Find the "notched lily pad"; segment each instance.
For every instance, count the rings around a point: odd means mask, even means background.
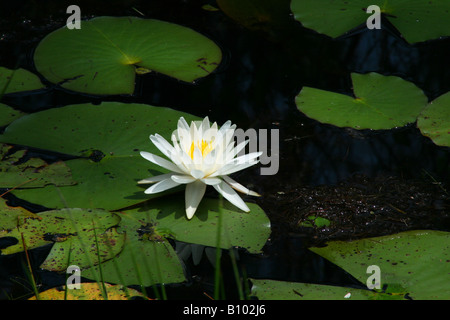
[[[311,250],[339,266],[359,280],[364,284],[372,273],[367,273],[367,268],[374,265],[379,267],[380,273],[380,284],[382,288],[386,287],[391,295],[399,295],[403,298],[406,294],[413,299],[437,299],[448,300],[450,296],[450,276],[448,272],[450,265],[449,243],[450,237],[450,232],[426,230],[409,231],[391,235],[352,241],[351,242],[337,241],[328,242],[327,247],[311,248]]]
[[[102,210],[80,209],[74,208],[48,211],[37,214],[32,217],[18,216],[16,228],[10,230],[0,231],[0,237],[12,237],[17,239],[18,243],[0,250],[2,254],[11,254],[32,249],[49,244],[54,243],[49,255],[40,267],[52,271],[64,271],[69,265],[74,264],[82,268],[97,264],[101,261],[110,259],[119,253],[122,248],[125,235],[118,233],[114,227],[120,222],[120,218],[115,214]]]
[[[184,81],[189,82],[208,75],[217,68],[221,60],[221,51],[214,42],[191,29],[163,21],[133,17],[100,17],[81,22],[82,27],[78,30],[70,30],[64,26],[45,37],[36,48],[34,59],[37,70],[50,81],[70,90],[92,94],[104,95],[109,94],[133,94],[136,75],[153,71]]]
[[[354,97],[347,95],[332,92],[308,87],[304,87],[296,98],[297,107],[309,117],[324,123],[331,124],[341,127],[350,127],[356,129],[371,129],[378,130],[399,127],[415,122],[418,116],[427,103],[427,98],[422,91],[412,83],[395,76],[385,76],[375,73],[361,74],[351,73]]]
[[[331,37],[337,37],[342,35],[354,28],[366,23],[371,14],[366,12],[367,8],[372,5],[376,5],[380,8],[380,12],[393,24],[408,42],[412,43],[424,41],[450,35],[450,2],[447,0],[435,0],[431,1],[417,0],[411,0],[407,1],[401,0],[354,0],[350,1],[340,0],[292,0],[291,5],[291,9],[294,14],[295,19],[301,22],[305,27],[310,28],[327,35]]]
[[[381,293],[368,290],[327,285],[305,283],[289,282],[265,279],[251,279],[252,285],[251,294],[261,300],[383,300],[402,299],[383,292]]]
[[[11,154],[9,153],[11,146],[0,144],[0,188],[30,188],[43,187],[52,184],[58,186],[67,186],[77,184],[72,178],[72,175],[70,169],[64,162],[60,161],[48,164],[43,160],[38,158],[31,158],[23,162],[22,159],[26,154],[26,150],[20,150]]]

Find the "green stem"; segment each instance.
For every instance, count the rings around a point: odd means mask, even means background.
[[[215,276],[214,295],[214,299],[219,301],[220,297],[220,289],[221,267],[220,263],[221,253],[221,246],[220,248],[221,240],[221,236],[222,214],[222,208],[221,210],[222,205],[223,199],[224,198],[220,197],[219,202],[220,202],[219,206],[218,215],[217,232],[216,237],[216,249],[215,270]]]

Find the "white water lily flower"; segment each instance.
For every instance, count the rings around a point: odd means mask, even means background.
[[[171,137],[173,145],[158,134],[150,135],[150,139],[153,143],[170,161],[145,151],[140,152],[142,157],[172,172],[164,174],[141,180],[138,184],[156,183],[144,191],[147,195],[164,191],[182,184],[186,184],[185,197],[186,218],[191,219],[195,213],[199,204],[205,193],[207,184],[213,186],[223,197],[242,210],[246,212],[250,211],[247,205],[233,189],[248,195],[259,196],[256,192],[251,191],[232,179],[228,175],[254,165],[258,163],[258,158],[263,152],[255,152],[238,156],[239,152],[245,148],[248,140],[241,142],[236,147],[233,137],[236,126],[227,121],[219,130],[216,122],[210,126],[209,118],[205,117],[203,121],[193,121],[190,126],[182,116],[178,122],[178,126]]]

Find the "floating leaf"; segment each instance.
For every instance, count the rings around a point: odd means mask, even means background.
[[[61,161],[49,164],[42,160],[37,158],[31,158],[24,162],[20,161],[25,154],[25,150],[18,151],[12,154],[8,154],[9,146],[0,143],[0,188],[12,188],[16,187],[25,188],[29,188],[42,187],[51,184],[61,186],[74,185],[76,182],[72,180],[72,176],[69,168]],[[19,160],[20,164],[16,164]]]
[[[422,134],[432,139],[434,143],[438,145],[450,147],[450,92],[447,93],[437,98],[428,105],[423,111],[418,118],[417,123],[418,128],[421,130]]]
[[[352,73],[353,89],[355,97],[314,88],[304,87],[296,98],[296,103],[299,109],[309,117],[324,123],[332,124],[341,127],[351,127],[355,129],[389,129],[415,122],[418,115],[426,105],[427,99],[423,92],[413,84],[398,77],[392,76],[384,76],[376,73],[360,74]]]
[[[121,253],[114,259],[97,266],[84,270],[82,276],[91,279],[99,279],[100,275],[100,267],[103,279],[108,282],[115,283],[119,283],[123,285],[139,285],[148,286],[159,283],[177,283],[185,281],[185,277],[181,263],[169,242],[156,231],[151,215],[141,212],[134,212],[121,213],[122,220],[119,230],[127,234],[127,239]]]
[[[311,215],[313,216],[307,216],[306,220],[299,223],[299,226],[308,227],[314,227],[314,226],[318,228],[327,227],[331,224],[331,221],[325,218],[318,216]]]
[[[450,299],[450,275],[448,271],[450,267],[450,233],[439,231],[409,231],[397,234],[348,242],[340,241],[329,242],[326,247],[316,248],[311,248],[312,251],[341,267],[363,283],[365,284],[371,273],[367,273],[368,266],[377,265],[380,269],[380,277],[381,287],[393,294],[397,291],[403,297],[407,293],[412,299]]]
[[[365,12],[370,5],[377,5],[390,22],[394,25],[408,42],[413,43],[438,38],[441,36],[449,36],[450,24],[450,2],[446,0],[422,1],[424,0],[354,0],[350,1],[338,0],[292,0],[291,5],[291,9],[294,14],[295,19],[301,22],[303,26],[316,30],[317,32],[325,34],[331,37],[337,37],[354,28],[362,24],[366,24],[367,19],[372,15]]]
[[[20,92],[25,91],[30,91],[44,88],[45,87],[40,80],[38,76],[24,69],[19,69],[13,70],[2,67],[0,67],[0,96],[4,89],[4,94]]]
[[[135,297],[144,298],[146,297],[138,291],[131,288],[126,288],[120,285],[112,285],[105,282],[100,288],[98,283],[80,283],[80,289],[68,289],[64,286],[50,289],[40,293],[38,298],[35,296],[28,300],[105,300],[104,294],[106,293],[107,300],[128,300]],[[102,291],[106,288],[106,292]]]
[[[218,246],[225,249],[237,246],[246,249],[252,253],[259,253],[270,235],[270,221],[262,210],[257,205],[248,203],[251,212],[247,213],[239,211],[226,201],[223,205],[216,199],[203,199],[195,215],[191,220],[187,220],[184,207],[184,195],[178,195],[151,200],[139,208],[125,211],[121,213],[122,221],[118,230],[126,232],[128,240],[122,252],[112,260],[85,271],[82,276],[92,279],[99,276],[99,269],[101,268],[104,279],[109,282],[127,285],[137,284],[147,286],[157,283],[177,283],[185,280],[183,270],[179,260],[166,238],[172,238],[184,242],[214,247],[217,245],[218,213],[221,209],[222,215],[221,242]]]
[[[251,291],[251,295],[255,296],[260,300],[357,300],[380,299],[401,299],[397,296],[393,296],[385,293],[380,293],[369,290],[335,286],[304,283],[290,282],[262,279],[250,279],[253,285]]]
[[[222,201],[215,199],[204,198],[200,204],[194,216],[191,220],[187,220],[185,212],[184,201],[184,194],[179,195],[173,195],[153,200],[141,208],[132,210],[131,212],[146,213],[156,224],[156,228],[160,230],[165,230],[172,235],[175,239],[180,241],[214,247],[217,247],[216,238],[218,227],[218,223],[219,211],[222,215],[221,242],[218,246],[225,249],[228,249],[235,246],[247,249],[250,253],[259,253],[267,241],[271,232],[269,219],[264,212],[258,205],[251,203],[247,203],[250,210],[248,213],[242,212],[227,201]]]
[[[118,254],[122,248],[125,235],[117,233],[113,227],[119,223],[120,219],[117,215],[99,209],[95,210],[74,208],[48,211],[37,214],[33,217],[25,217],[19,216],[16,228],[0,232],[0,237],[12,237],[17,239],[18,243],[0,250],[4,254],[10,254],[23,251],[25,247],[29,250],[48,244],[54,243],[49,255],[40,267],[52,271],[64,271],[69,265],[74,264],[82,268],[97,264],[101,261],[108,260]]]
[[[182,115],[188,122],[199,119],[188,114],[165,108],[139,104],[126,104],[114,102],[105,102],[100,105],[82,104],[47,110],[27,115],[10,124],[0,137],[0,141],[27,146],[83,157],[65,162],[70,169],[77,185],[66,187],[49,186],[42,188],[13,191],[17,196],[30,202],[43,205],[49,208],[60,208],[67,207],[117,209],[138,203],[152,197],[143,193],[144,187],[137,184],[138,180],[163,173],[161,167],[152,164],[139,155],[140,150],[162,155],[149,139],[149,135],[158,133],[169,140],[178,120]],[[157,197],[162,194],[157,194],[152,196]]]
[[[44,38],[37,47],[34,57],[36,68],[45,78],[54,83],[61,83],[62,87],[75,91],[93,94],[130,94],[134,92],[136,69],[142,70],[142,68],[158,72],[183,81],[191,82],[201,77],[207,76],[217,67],[221,60],[221,51],[212,41],[191,29],[171,23],[156,20],[131,17],[100,17],[87,21],[81,21],[81,29],[73,30],[64,27],[55,31]]]
[[[4,126],[10,123],[14,120],[25,114],[12,108],[4,104],[0,104],[0,127]]]

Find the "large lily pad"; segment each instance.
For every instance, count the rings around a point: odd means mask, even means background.
[[[159,283],[177,283],[185,281],[184,271],[180,261],[172,247],[164,237],[164,234],[155,229],[153,220],[151,216],[147,214],[138,212],[129,212],[125,214],[121,214],[122,220],[119,231],[126,233],[127,237],[124,247],[121,253],[114,259],[97,266],[84,270],[82,276],[91,279],[100,279],[100,271],[104,281],[126,285],[137,285],[148,286]]]
[[[420,89],[413,84],[398,77],[392,76],[384,76],[376,73],[360,74],[352,73],[353,89],[355,97],[319,89],[304,87],[296,98],[296,103],[299,109],[309,117],[324,123],[332,124],[341,127],[351,127],[355,129],[389,129],[402,126],[414,122],[427,103],[427,98]]]
[[[48,244],[54,243],[50,253],[40,267],[52,271],[64,271],[71,264],[84,268],[112,258],[121,251],[125,235],[118,233],[114,227],[119,223],[120,219],[117,215],[99,209],[95,210],[74,208],[48,211],[31,216],[18,216],[16,229],[0,231],[0,237],[11,237],[16,238],[18,242],[1,250],[2,254],[10,254],[32,249]]]
[[[237,246],[246,249],[252,253],[259,253],[270,236],[270,221],[260,207],[252,203],[247,204],[251,210],[249,213],[243,213],[227,202],[222,204],[218,199],[203,199],[194,217],[190,220],[186,219],[183,195],[169,195],[171,196],[156,199],[135,209],[125,211],[120,213],[122,220],[119,231],[125,231],[127,235],[127,241],[122,252],[112,260],[85,271],[82,276],[93,279],[100,276],[100,267],[104,279],[109,282],[127,285],[142,285],[147,286],[157,283],[177,283],[185,280],[181,263],[167,240],[171,238],[185,242],[226,249]],[[221,242],[217,243],[219,211],[222,213]]]
[[[19,92],[36,90],[44,88],[44,86],[40,80],[38,76],[24,69],[19,69],[13,70],[2,67],[0,67],[0,98],[2,93],[6,94]]]
[[[138,209],[135,209],[131,212],[141,212],[149,215],[156,225],[157,229],[162,230],[171,235],[177,240],[185,242],[226,249],[236,246],[247,249],[250,253],[260,253],[262,248],[270,236],[270,221],[263,210],[258,205],[251,203],[246,203],[251,211],[247,213],[241,211],[225,200],[207,198],[203,199],[193,218],[187,221],[184,205],[184,194],[180,195],[172,195],[154,200]],[[219,215],[219,211],[222,216],[221,223],[221,241],[218,245],[216,236],[218,231]]]
[[[312,251],[341,267],[363,283],[366,283],[370,275],[367,271],[368,266],[375,265],[380,268],[380,280],[382,288],[392,294],[397,293],[404,297],[407,293],[411,299],[441,299],[448,300],[450,296],[450,276],[449,272],[450,262],[450,233],[446,232],[426,231],[410,231],[397,234],[348,242],[338,241],[329,242],[326,247],[316,248],[311,248]]]
[[[68,167],[61,161],[50,164],[48,164],[41,159],[35,158],[31,158],[26,161],[21,161],[22,157],[27,153],[24,149],[11,154],[7,152],[11,147],[0,143],[0,188],[15,188],[13,187],[29,188],[42,187],[51,184],[61,186],[74,185],[76,182],[72,180],[72,176]]]
[[[331,37],[337,37],[358,26],[365,23],[371,14],[366,13],[366,8],[371,5],[375,5],[379,6],[380,10],[399,31],[408,42],[412,43],[424,41],[450,35],[450,2],[447,0],[436,0],[432,1],[416,0],[354,0],[350,1],[340,0],[292,0],[291,5],[291,9],[294,14],[296,20],[300,21],[305,27],[310,28],[327,35]]]
[[[217,67],[221,60],[221,51],[211,40],[189,28],[162,21],[132,17],[99,17],[91,20],[81,22],[81,29],[73,30],[64,27],[55,31],[44,38],[37,47],[34,57],[36,68],[45,78],[54,83],[60,83],[62,87],[75,91],[93,94],[133,94],[136,73],[155,71],[183,81],[191,82],[201,77],[207,76]]]
[[[385,299],[390,300],[402,298],[400,296],[396,296],[386,293],[381,293],[364,289],[315,284],[279,281],[266,279],[251,279],[252,285],[251,294],[261,300],[378,300]]]
[[[176,126],[177,121],[181,115],[188,121],[199,120],[194,116],[167,108],[138,104],[127,104],[112,102],[106,102],[97,106],[89,104],[73,105],[44,111],[24,116],[9,125],[0,137],[0,141],[83,157],[65,162],[72,172],[73,180],[77,181],[77,185],[66,187],[49,186],[25,190],[15,190],[14,194],[25,200],[51,208],[62,208],[67,207],[117,209],[141,202],[152,197],[143,193],[144,187],[137,184],[138,180],[163,173],[161,167],[154,165],[140,156],[139,151],[144,150],[157,154],[161,154],[148,138],[150,134],[158,133],[168,139]],[[161,196],[157,193],[154,197]]]
[[[417,121],[417,125],[423,135],[427,136],[432,139],[434,143],[438,145],[450,147],[450,91],[432,101],[423,111],[420,115]]]

